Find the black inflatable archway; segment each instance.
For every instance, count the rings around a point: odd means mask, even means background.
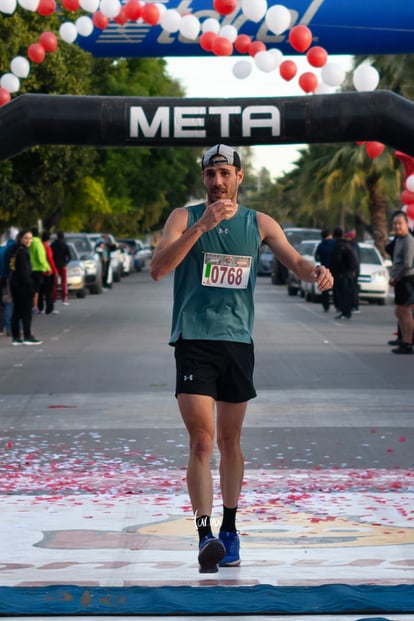
[[[247,145],[351,142],[376,140],[414,157],[414,103],[388,91],[375,91],[278,98],[199,99],[86,96],[21,95],[0,109],[0,160],[6,159],[36,145],[81,145],[123,147],[146,146],[206,146],[222,141],[238,146]]]

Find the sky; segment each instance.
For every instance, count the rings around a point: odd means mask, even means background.
[[[242,79],[234,77],[232,69],[237,60],[235,57],[176,57],[167,59],[167,69],[170,76],[180,82],[188,97],[228,98],[235,97],[282,97],[301,96],[305,95],[298,83],[298,76],[304,71],[312,71],[317,74],[320,70],[310,67],[305,56],[291,57],[298,64],[298,74],[292,81],[287,82],[281,78],[277,69],[268,74],[260,70],[252,62],[253,70],[248,78]],[[290,171],[294,166],[294,162],[299,156],[298,150],[306,145],[267,145],[252,147],[254,155],[254,167],[258,171],[263,167],[268,169],[272,178],[277,178]],[[330,56],[328,61],[337,63],[347,71],[351,68],[351,56]],[[290,58],[284,56],[283,60]]]

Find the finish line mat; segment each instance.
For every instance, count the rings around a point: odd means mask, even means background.
[[[358,469],[303,470],[299,469],[247,469],[239,509],[238,525],[240,532],[242,565],[238,568],[224,568],[215,574],[199,574],[197,562],[197,536],[189,504],[183,469],[143,468],[119,461],[119,468],[93,470],[60,468],[47,472],[33,463],[23,476],[12,469],[0,483],[2,492],[0,521],[2,536],[0,575],[0,615],[109,615],[326,614],[369,614],[414,613],[414,474],[412,470]],[[212,514],[213,529],[218,530],[222,507],[217,503]],[[214,481],[218,499],[218,477]]]

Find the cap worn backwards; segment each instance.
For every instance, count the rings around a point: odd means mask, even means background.
[[[208,166],[223,165],[231,165],[241,169],[241,162],[240,157],[237,151],[231,147],[223,144],[217,144],[206,151],[202,158],[202,170]]]

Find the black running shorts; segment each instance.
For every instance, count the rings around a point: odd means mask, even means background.
[[[410,305],[414,304],[414,276],[407,276],[396,282],[395,287],[394,294],[394,301],[396,305]]]
[[[175,344],[176,376],[176,396],[181,393],[207,395],[218,401],[230,403],[241,403],[255,397],[256,393],[253,381],[254,359],[254,345],[250,344],[226,341],[194,340],[180,340]]]

